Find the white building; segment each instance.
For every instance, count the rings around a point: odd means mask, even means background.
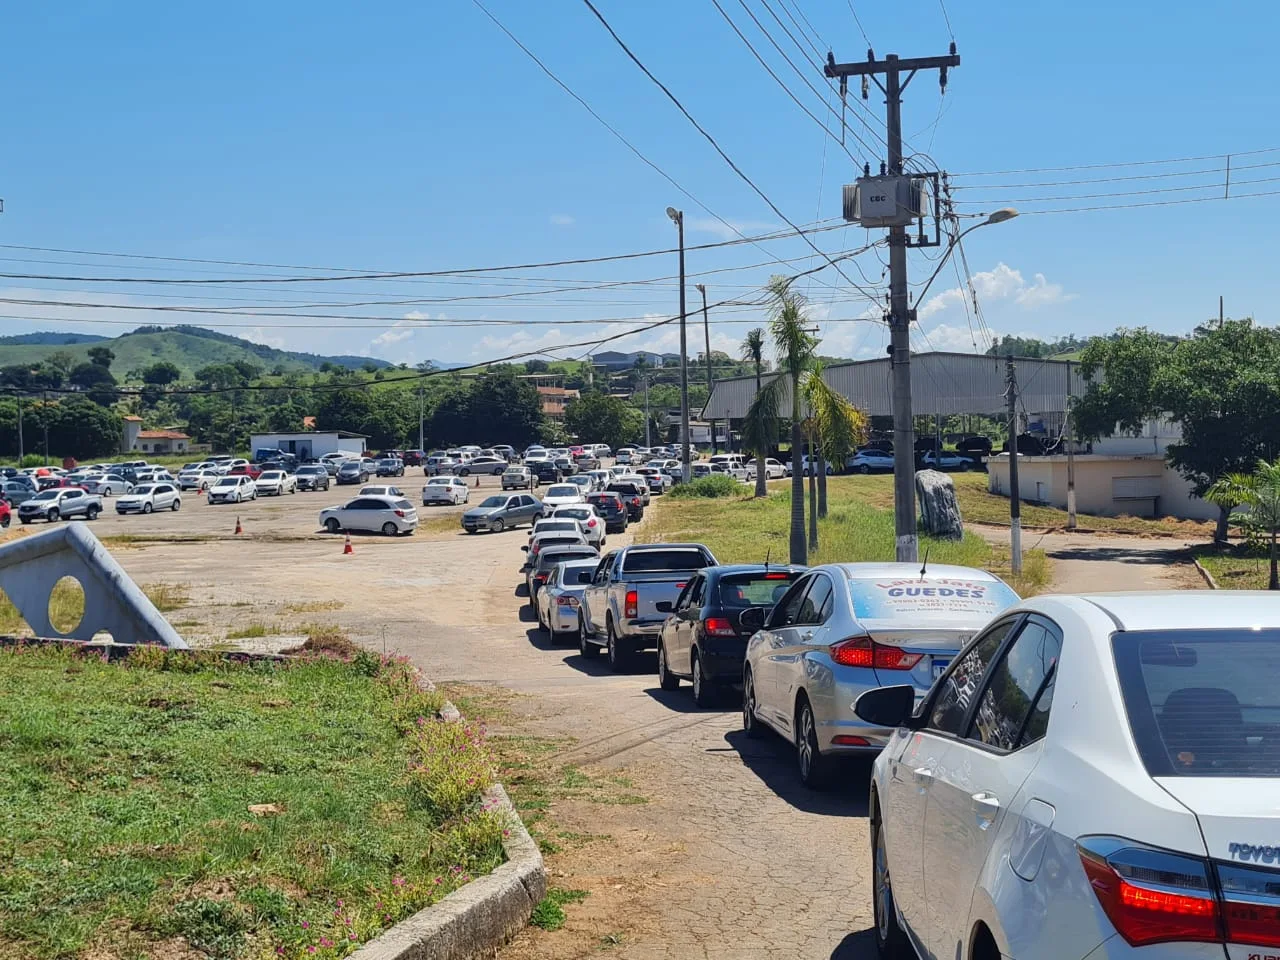
[[[303,461],[317,459],[329,453],[340,453],[353,457],[359,457],[365,453],[367,436],[345,431],[304,431],[292,433],[271,433],[251,435],[251,450],[274,449],[293,454]]]

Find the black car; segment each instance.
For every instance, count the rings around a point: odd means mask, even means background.
[[[586,502],[593,507],[598,515],[603,518],[606,525],[606,534],[625,532],[629,524],[629,514],[620,494],[608,492],[598,492],[586,494]]]
[[[741,685],[746,647],[751,631],[743,628],[740,619],[743,612],[754,607],[771,608],[788,588],[806,569],[800,566],[741,564],[703,568],[691,577],[675,602],[663,601],[658,604],[658,610],[670,614],[663,625],[658,644],[658,677],[663,690],[676,690],[683,679],[691,680],[695,702],[699,707],[711,706],[724,690]]]
[[[555,461],[536,461],[528,466],[542,484],[563,482],[564,474]]]
[[[626,507],[629,520],[636,521],[642,519],[644,510],[643,493],[635,483],[630,481],[616,481],[606,486],[605,492],[618,494]]]

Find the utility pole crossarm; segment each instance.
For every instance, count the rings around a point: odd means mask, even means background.
[[[862,75],[872,75],[885,73],[892,69],[905,72],[923,69],[938,69],[954,67],[960,65],[960,57],[954,52],[948,56],[900,59],[891,54],[884,60],[873,60],[845,63],[836,63],[830,53],[823,73],[829,78],[833,78]]]

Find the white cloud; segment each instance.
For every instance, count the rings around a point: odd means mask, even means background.
[[[981,302],[1008,300],[1023,308],[1034,309],[1051,304],[1067,302],[1076,298],[1074,294],[1066,294],[1061,284],[1050,284],[1042,273],[1035,274],[1031,285],[1025,281],[1021,272],[1001,262],[992,270],[973,274],[972,283]],[[953,287],[931,298],[923,305],[918,308],[918,318],[922,321],[953,308],[960,307],[968,295],[967,288]]]
[[[1037,273],[1031,286],[1025,288],[1019,292],[1015,301],[1020,305],[1033,308],[1048,304],[1067,301],[1075,298],[1075,295],[1064,295],[1063,287],[1059,284],[1049,284],[1043,274]]]
[[[566,214],[555,214],[550,216],[549,220],[552,225],[565,227],[575,224],[575,218]]]
[[[243,338],[252,342],[278,349],[284,348],[285,342],[283,337],[269,335],[260,327],[255,327],[242,333]]]
[[[776,230],[778,225],[769,222],[745,220],[741,221],[730,220],[722,221],[711,218],[696,218],[685,222],[690,232],[708,233],[724,240],[734,239],[740,235]]]

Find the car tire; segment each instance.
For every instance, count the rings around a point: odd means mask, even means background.
[[[460,477],[465,478],[470,476],[470,469],[464,468],[458,471],[457,475]]]
[[[150,514],[153,510],[152,504],[148,502],[143,505],[142,509],[142,513],[146,514]]]
[[[889,872],[883,831],[878,811],[873,808],[873,819],[871,825],[871,846],[873,857],[872,888],[873,924],[878,950],[878,955],[886,960],[905,960],[913,956],[908,940],[897,919]]]
[[[870,466],[864,464],[859,467],[859,472],[864,475],[865,475],[870,473]]]
[[[657,662],[657,670],[659,685],[662,690],[671,691],[677,690],[680,685],[680,677],[670,673],[668,668],[664,642],[660,640],[658,645]]]
[[[47,519],[49,523],[57,522],[60,518],[60,511],[56,508],[51,508],[47,514]]]
[[[3,518],[0,518],[0,529],[6,529],[10,526],[11,522],[11,515],[6,514]]]
[[[382,525],[381,530],[382,533],[387,536],[396,536],[399,532],[398,528],[395,523],[388,521]]]
[[[171,510],[174,512],[178,512],[181,507],[181,500],[176,497],[171,506]]]
[[[701,708],[708,708],[714,706],[718,697],[718,689],[715,683],[707,679],[697,651],[694,651],[691,658],[692,690],[695,705]]]
[[[814,790],[822,789],[829,784],[831,761],[821,754],[817,737],[816,722],[811,705],[806,697],[802,695],[796,711],[795,739],[797,752],[798,771],[801,782],[807,787]]]
[[[761,723],[755,715],[756,700],[753,679],[750,669],[744,670],[742,706],[743,710],[742,724],[744,733],[748,738],[755,739],[761,738],[764,733]]]
[[[331,534],[337,534],[341,529],[341,524],[336,518],[330,517],[325,520],[324,525],[326,531]]]
[[[96,519],[100,512],[99,507],[91,505],[86,509],[86,519],[90,521],[96,520]]]
[[[617,673],[627,672],[631,659],[631,652],[625,641],[617,637],[612,621],[608,620],[606,624],[606,638],[608,659],[611,669]]]
[[[494,533],[501,533],[505,528],[504,522],[501,518],[497,518],[490,522],[490,530]]]
[[[20,517],[20,521],[24,526],[32,522],[31,519],[27,518]]]
[[[595,644],[588,640],[588,637],[584,622],[579,617],[578,638],[579,654],[585,659],[591,659],[597,656],[599,649]]]
[[[969,461],[962,461],[958,468],[960,472],[968,472],[970,468]]]
[[[108,485],[103,487],[102,496],[105,498],[109,498],[112,494],[110,486]]]

